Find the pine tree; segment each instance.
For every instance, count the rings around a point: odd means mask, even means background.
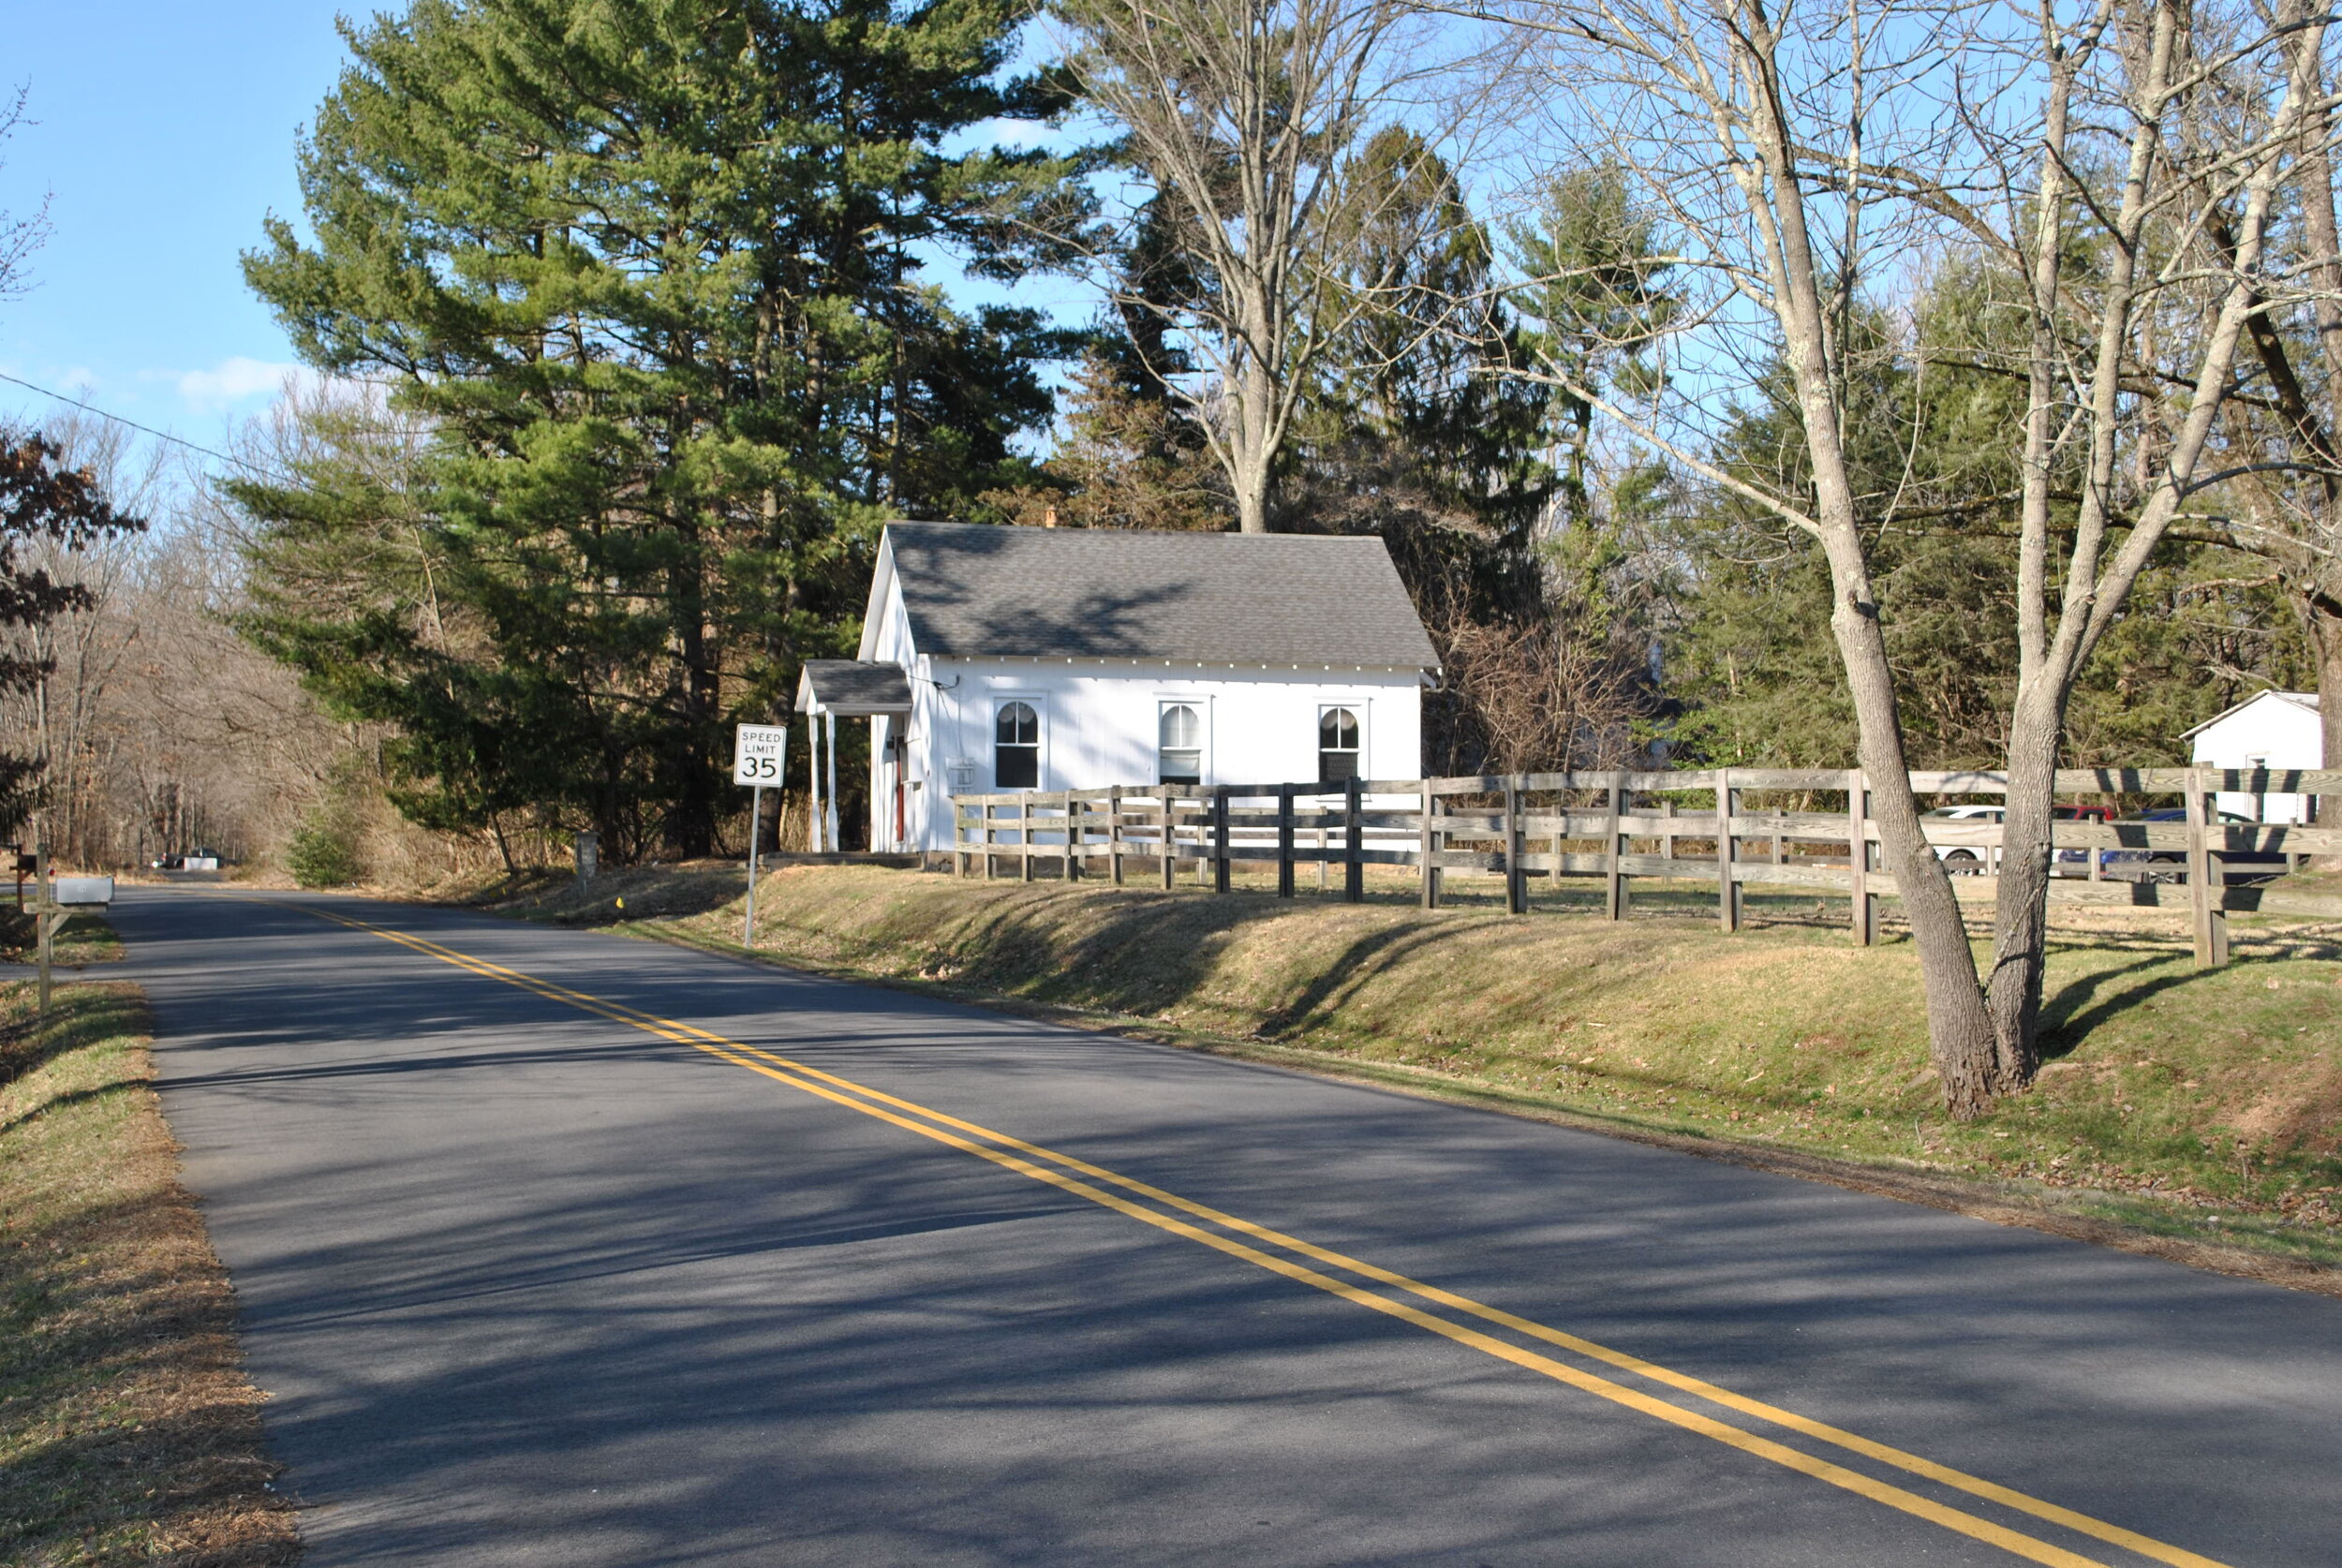
[[[1666,306],[1662,268],[1651,262],[1648,228],[1625,222],[1615,179],[1556,182],[1542,224],[1506,229],[1508,261],[1527,286],[1500,289],[1497,240],[1469,208],[1455,170],[1422,136],[1390,127],[1370,138],[1344,170],[1354,219],[1339,239],[1345,266],[1317,306],[1344,324],[1319,365],[1283,487],[1291,528],[1375,532],[1385,539],[1441,652],[1446,679],[1426,703],[1427,747],[1441,772],[1531,771],[1623,762],[1634,746],[1631,722],[1649,707],[1647,660],[1637,612],[1617,591],[1629,574],[1612,514],[1623,505],[1596,477],[1583,407],[1548,380],[1510,372],[1570,356],[1579,371],[1605,384],[1634,374],[1631,325]]]
[[[1011,522],[1025,525],[1190,530],[1223,530],[1234,515],[1223,473],[1184,415],[1168,398],[1132,384],[1108,352],[1094,348],[1075,366],[1056,446],[1035,482],[986,494],[983,503]]]
[[[428,432],[412,495],[439,615],[437,634],[407,601],[351,611],[279,591],[254,630],[352,713],[400,732],[409,814],[442,826],[478,825],[517,782],[555,819],[600,830],[610,853],[708,853],[731,796],[718,771],[728,720],[772,717],[804,659],[851,646],[876,530],[888,516],[950,514],[1024,471],[1011,437],[1045,419],[1049,400],[1031,365],[1063,348],[1030,311],[957,312],[922,274],[922,255],[949,246],[994,276],[1015,275],[1018,205],[1053,199],[1068,170],[1040,154],[943,150],[972,126],[1048,109],[1038,88],[1001,79],[1021,11],[1011,0],[945,0],[912,10],[875,0],[599,5],[581,0],[418,0],[404,15],[345,28],[353,60],[300,152],[310,244],[279,219],[245,268],[314,367],[388,384],[393,408]],[[259,520],[262,584],[298,581],[301,556],[367,523],[282,486],[242,482],[236,494]]]
[[[1860,318],[1846,432],[1865,509],[1862,525],[1910,752],[1921,768],[1992,768],[2001,764],[2019,669],[2013,584],[2018,473],[1998,432],[2023,417],[2023,383],[1988,369],[2000,314],[1985,306],[1993,277],[1972,267],[1946,266],[1928,281],[1907,328],[1873,314]],[[1853,708],[1829,629],[1830,573],[1817,545],[1759,510],[1714,488],[1672,522],[1671,537],[1690,574],[1686,622],[1669,645],[1670,687],[1690,707],[1675,732],[1686,756],[1724,763],[1814,767],[1845,766],[1857,742]],[[2267,629],[2283,624],[2274,594],[2230,552],[2207,541],[2169,537],[2071,699],[2066,732],[2067,766],[2183,762],[2185,731],[2271,679],[2297,678],[2298,644]],[[1777,371],[1758,383],[1771,402],[1738,411],[1713,453],[1726,471],[1801,494],[1803,455],[1785,376]]]

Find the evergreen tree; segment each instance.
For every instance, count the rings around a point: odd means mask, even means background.
[[[1875,314],[1857,319],[1846,425],[1868,554],[1910,752],[1920,768],[1999,767],[2019,672],[2014,582],[2019,475],[2000,431],[2023,418],[2024,384],[1991,369],[1994,277],[1974,268],[1949,265],[1929,281],[1906,333]],[[1712,489],[1673,520],[1670,534],[1689,574],[1684,624],[1669,641],[1669,688],[1688,707],[1674,732],[1685,756],[1713,762],[1816,767],[1845,765],[1855,753],[1855,717],[1829,628],[1831,576],[1817,543],[1735,496]],[[2274,593],[2216,544],[2169,537],[2097,659],[2078,682],[2067,718],[2067,764],[2180,762],[2183,732],[2265,683],[2298,676],[2299,648],[2266,629],[2282,623]],[[1715,452],[1723,469],[1801,495],[1803,452],[1785,376],[1777,370],[1759,383],[1771,401],[1737,411]]]
[[[1550,398],[1544,389],[1493,374],[1519,351],[1518,330],[1491,289],[1492,248],[1487,229],[1469,210],[1451,165],[1416,133],[1394,126],[1375,134],[1344,168],[1343,227],[1328,248],[1343,259],[1318,289],[1312,308],[1326,318],[1329,347],[1314,370],[1289,464],[1293,473],[1292,526],[1341,526],[1343,516],[1365,519],[1389,505],[1467,527],[1516,555],[1526,552],[1550,493],[1551,474],[1540,458]]]
[[[1357,215],[1340,239],[1345,265],[1317,303],[1341,328],[1312,383],[1284,488],[1290,528],[1375,532],[1385,539],[1442,654],[1446,679],[1426,703],[1427,765],[1454,774],[1619,763],[1634,747],[1632,721],[1651,707],[1645,633],[1617,514],[1638,506],[1650,475],[1599,471],[1581,408],[1549,378],[1513,372],[1570,356],[1603,385],[1638,375],[1631,327],[1665,305],[1662,271],[1649,263],[1649,232],[1622,220],[1615,179],[1556,182],[1543,223],[1506,229],[1506,262],[1531,283],[1501,288],[1495,238],[1468,207],[1453,168],[1419,135],[1395,127],[1371,137],[1343,171],[1359,191],[1343,209]]]
[[[1575,388],[1600,388],[1638,400],[1664,382],[1646,353],[1675,318],[1678,303],[1669,287],[1670,264],[1654,259],[1659,244],[1653,219],[1634,209],[1623,175],[1615,167],[1598,165],[1564,172],[1544,184],[1534,219],[1506,226],[1508,261],[1522,282],[1507,294],[1512,307],[1523,320],[1505,358],[1546,389],[1554,482],[1564,525],[1600,527],[1593,434],[1593,407]]]
[[[1234,517],[1224,474],[1182,410],[1164,397],[1134,385],[1111,352],[1092,348],[1075,371],[1057,443],[1035,482],[987,493],[981,501],[1006,521],[1023,525],[1221,531]]]
[[[404,15],[345,27],[353,60],[300,153],[311,244],[277,219],[245,274],[318,369],[388,383],[393,408],[428,433],[411,497],[437,622],[394,584],[364,607],[301,599],[305,560],[375,526],[350,485],[308,471],[298,487],[239,482],[235,492],[259,523],[256,558],[268,603],[253,630],[349,713],[395,727],[410,816],[443,826],[477,826],[520,788],[563,821],[600,828],[611,853],[708,853],[731,794],[719,771],[728,720],[768,717],[789,698],[800,661],[851,647],[875,533],[887,516],[953,514],[1026,470],[1010,440],[1045,418],[1049,401],[1031,366],[1064,348],[1028,310],[956,311],[922,275],[922,255],[947,245],[993,276],[1015,275],[1018,205],[1053,200],[1068,170],[1041,154],[957,149],[969,128],[1052,107],[1035,86],[1001,80],[1021,11],[1012,0],[807,0],[592,4],[585,0],[419,0]]]

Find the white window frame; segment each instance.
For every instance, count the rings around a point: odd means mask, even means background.
[[[1022,703],[1033,711],[1036,720],[1036,780],[1033,789],[1048,789],[1050,777],[1050,716],[1046,693],[1015,689],[996,689],[986,693],[986,702],[982,711],[985,791],[995,791],[1015,788],[999,784],[999,751],[998,728],[1001,709],[1013,703]]]
[[[1164,747],[1162,742],[1163,723],[1166,712],[1172,707],[1184,707],[1195,713],[1200,729],[1198,737],[1196,780],[1198,785],[1208,784],[1213,778],[1213,717],[1211,701],[1207,696],[1159,694],[1155,702],[1151,753],[1155,762],[1155,782],[1162,782]]]
[[[1321,738],[1324,719],[1327,711],[1338,709],[1349,712],[1356,720],[1358,732],[1356,777],[1364,779],[1371,777],[1371,711],[1369,700],[1362,698],[1329,697],[1321,695],[1316,701],[1312,717],[1310,755],[1312,775],[1323,776]],[[1315,779],[1323,789],[1326,783],[1321,777]]]

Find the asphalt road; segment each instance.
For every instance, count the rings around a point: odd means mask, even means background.
[[[1583,1133],[638,942],[408,907],[184,889],[126,891],[115,917],[157,1013],[163,1102],[237,1293],[270,1440],[301,1502],[310,1568],[353,1564],[1827,1565],[2209,1562],[2329,1568],[2342,1560],[2342,1304]]]

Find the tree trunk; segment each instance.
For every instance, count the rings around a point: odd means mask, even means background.
[[[1858,756],[1872,784],[1872,814],[1879,824],[1883,860],[1893,874],[1919,952],[1927,1000],[1931,1053],[1949,1113],[1958,1119],[1971,1119],[1990,1108],[1997,1077],[1994,1037],[1961,909],[1943,864],[1926,840],[1914,797],[1884,640],[1875,605],[1841,585],[1832,619],[1854,702],[1859,731]],[[1830,550],[1835,582],[1867,582],[1858,553],[1849,570],[1840,570],[1839,550]]]
[[[1230,479],[1238,508],[1239,530],[1249,535],[1268,533],[1268,513],[1273,472],[1278,444],[1272,437],[1277,383],[1264,362],[1250,364],[1232,391],[1238,393],[1230,416],[1231,426],[1226,443]],[[1266,338],[1268,330],[1266,322],[1255,323],[1255,335]]]
[[[1831,363],[1831,342],[1820,288],[1821,272],[1808,233],[1791,132],[1781,105],[1769,37],[1762,37],[1751,57],[1763,160],[1771,173],[1769,183],[1741,175],[1750,212],[1772,219],[1773,305],[1795,385],[1815,491],[1815,525],[1830,568],[1833,593],[1831,624],[1857,717],[1859,761],[1872,782],[1873,814],[1920,953],[1928,1006],[1931,1050],[1949,1115],[1967,1120],[1990,1108],[1996,1076],[1994,1033],[1961,910],[1942,863],[1926,841],[1909,776],[1893,676],[1860,529]]]
[[[1245,464],[1243,472],[1234,476],[1239,531],[1246,534],[1265,534],[1269,531],[1267,524],[1269,485],[1268,464],[1264,460]]]
[[[2304,617],[2309,629],[2318,665],[2322,767],[2329,770],[2342,769],[2342,617],[2314,603]],[[2315,808],[2318,825],[2328,830],[2342,829],[2342,794],[2330,793],[2318,796]],[[2319,870],[2342,870],[2342,853],[2319,856],[2313,863]]]
[[[2038,1067],[2038,1026],[2047,941],[2046,900],[2054,867],[2054,773],[2065,714],[2053,693],[2038,688],[2022,694],[2012,718],[2007,762],[2008,779],[1995,910],[1995,941],[1985,991],[1994,1035],[1994,1093],[2015,1093],[2030,1086]]]
[[[686,859],[704,858],[713,853],[718,782],[708,747],[719,719],[719,681],[708,633],[704,574],[700,554],[704,544],[696,527],[678,528],[687,557],[674,570],[671,588],[677,651],[682,669],[682,720],[674,736],[674,818],[669,836],[677,852]]]

